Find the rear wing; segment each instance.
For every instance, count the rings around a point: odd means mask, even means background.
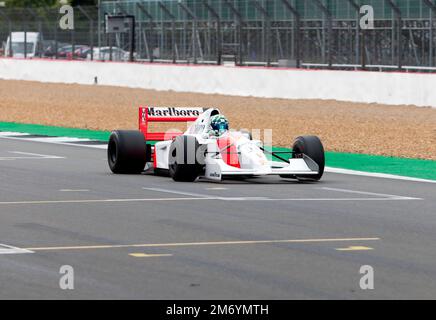
[[[204,109],[197,107],[163,107],[141,106],[139,109],[139,129],[144,135],[146,141],[157,141],[170,140],[175,137],[183,134],[179,132],[148,132],[148,122],[189,122],[194,121],[203,113]]]

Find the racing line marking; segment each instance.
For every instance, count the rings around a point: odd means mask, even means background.
[[[124,248],[153,247],[179,247],[202,246],[240,245],[250,245],[269,244],[292,243],[313,243],[336,242],[365,241],[377,241],[382,240],[378,237],[369,237],[365,238],[330,238],[308,239],[273,240],[264,240],[242,241],[225,241],[203,242],[193,242],[171,243],[159,243],[137,244],[115,245],[100,245],[78,246],[65,246],[43,247],[35,247],[25,248],[25,250],[38,251],[53,251],[76,250],[106,249]]]

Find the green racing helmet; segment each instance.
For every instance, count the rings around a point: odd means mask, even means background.
[[[229,130],[229,123],[226,117],[222,115],[215,115],[211,117],[211,127],[214,132],[216,135],[220,135]]]

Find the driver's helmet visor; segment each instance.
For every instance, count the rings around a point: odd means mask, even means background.
[[[218,126],[218,130],[219,132],[223,132],[228,130],[228,123],[220,123]]]

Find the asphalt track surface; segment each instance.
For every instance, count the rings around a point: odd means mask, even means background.
[[[319,183],[301,183],[270,177],[241,181],[177,183],[168,178],[149,175],[114,175],[107,169],[106,150],[0,138],[0,299],[255,299],[349,299],[436,298],[436,184],[327,173]],[[74,290],[60,290],[60,267],[67,264],[74,268]],[[359,285],[361,265],[370,265],[374,271],[374,289],[362,290]]]

